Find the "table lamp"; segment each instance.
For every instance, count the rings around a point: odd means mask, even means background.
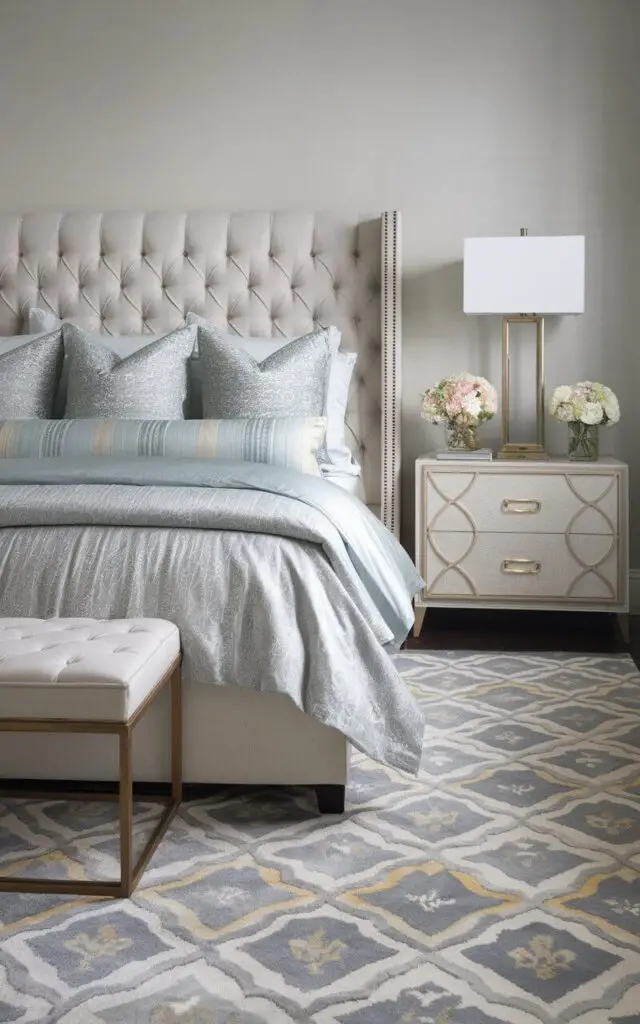
[[[509,459],[547,459],[544,442],[544,316],[584,313],[585,236],[529,236],[526,229],[521,229],[520,236],[468,238],[464,242],[464,313],[471,315],[502,315],[502,445],[497,457]],[[523,442],[510,439],[511,421],[509,403],[510,381],[510,362],[515,345],[510,345],[510,327],[514,324],[536,324],[535,415],[535,439]]]

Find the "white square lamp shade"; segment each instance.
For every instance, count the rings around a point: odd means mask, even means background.
[[[467,238],[464,243],[464,313],[471,315],[560,315],[584,313],[585,304],[585,236],[528,236]]]

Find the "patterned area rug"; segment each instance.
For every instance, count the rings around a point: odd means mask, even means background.
[[[638,1024],[640,1020],[640,674],[624,656],[463,654],[415,652],[399,656],[399,669],[423,706],[427,725],[421,778],[408,779],[361,756],[354,757],[347,813],[340,819],[319,817],[312,794],[300,791],[226,797],[188,804],[158,851],[133,900],[118,902],[0,894],[0,1021],[78,1024],[489,1024],[553,1024]],[[17,857],[33,873],[57,871],[62,876],[115,874],[117,849],[110,805],[30,802],[0,807],[0,870]],[[137,806],[138,830],[145,833],[155,807]],[[53,842],[61,853],[44,855]]]

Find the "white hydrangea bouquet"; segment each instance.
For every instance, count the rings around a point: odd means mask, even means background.
[[[475,450],[481,447],[476,430],[480,424],[491,419],[497,411],[497,394],[495,388],[485,378],[465,373],[444,378],[422,394],[422,417],[434,424],[445,423],[447,434],[447,446],[452,449]]]
[[[611,389],[599,383],[586,381],[570,385],[564,385],[555,389],[550,402],[549,411],[556,419],[569,425],[569,459],[597,460],[598,456],[598,426],[612,426],[620,420],[620,409],[617,397]]]

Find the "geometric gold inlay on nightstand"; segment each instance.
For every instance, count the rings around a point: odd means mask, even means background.
[[[475,586],[470,576],[459,564],[467,557],[473,548],[477,533],[476,525],[467,509],[459,503],[470,490],[476,479],[476,474],[472,473],[468,482],[458,494],[451,496],[444,493],[438,486],[433,476],[429,478],[430,485],[442,500],[444,504],[434,515],[426,530],[429,545],[442,563],[442,568],[429,585],[429,590],[434,590],[441,579],[449,572],[455,572],[466,582],[472,595],[478,595]],[[468,522],[472,531],[468,534],[469,542],[467,547],[454,561],[446,558],[435,542],[434,534],[437,521],[451,507],[458,509]],[[425,564],[422,571],[426,579],[426,560],[427,552],[425,548]]]
[[[601,581],[609,591],[612,600],[616,600],[617,594],[611,583],[604,574],[598,571],[601,565],[605,563],[611,554],[617,542],[617,527],[599,505],[609,493],[616,483],[616,478],[612,477],[603,491],[595,498],[589,499],[580,494],[569,475],[565,475],[565,479],[571,491],[581,503],[581,507],[575,512],[568,524],[565,533],[565,540],[569,551],[574,559],[580,565],[581,570],[566,589],[566,597],[570,596],[579,582],[583,579],[592,575]],[[576,551],[573,542],[572,530],[577,536],[579,531],[574,531],[574,527],[584,513],[591,509],[603,518],[609,528],[611,539],[609,547],[601,557],[592,563],[585,562]]]

